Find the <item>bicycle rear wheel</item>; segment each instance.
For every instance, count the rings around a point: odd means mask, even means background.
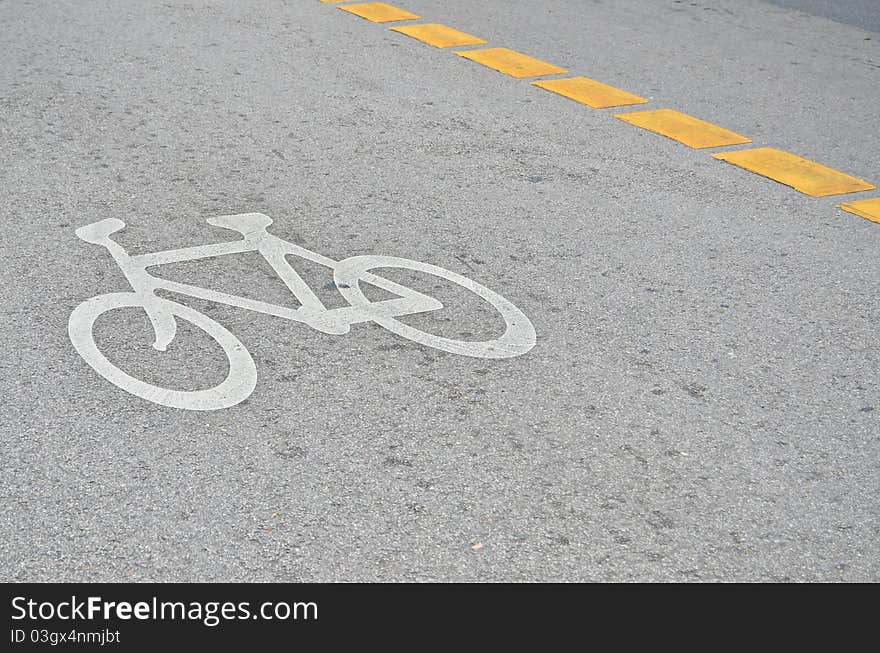
[[[505,332],[496,339],[474,342],[448,338],[432,334],[403,323],[391,316],[385,315],[378,311],[371,317],[373,321],[399,336],[439,350],[472,357],[493,359],[514,357],[530,351],[537,341],[534,327],[528,317],[513,304],[495,292],[463,276],[435,265],[398,257],[365,255],[352,257],[339,261],[334,271],[334,280],[339,291],[350,304],[368,312],[372,302],[366,298],[359,285],[360,280],[369,282],[372,275],[369,271],[376,268],[400,268],[433,275],[454,283],[474,293],[494,307],[506,323]]]

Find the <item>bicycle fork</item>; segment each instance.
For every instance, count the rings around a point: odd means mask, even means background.
[[[111,255],[132,287],[134,293],[141,302],[155,333],[154,349],[164,352],[176,336],[177,324],[172,313],[163,307],[164,300],[155,295],[153,278],[141,267],[132,262],[132,258],[123,247],[110,238],[111,234],[124,228],[125,223],[115,218],[110,218],[77,229],[75,233],[80,239],[93,244],[105,247]]]

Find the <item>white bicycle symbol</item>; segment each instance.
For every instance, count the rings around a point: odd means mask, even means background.
[[[537,339],[532,323],[516,306],[493,291],[458,274],[433,265],[402,258],[383,256],[356,256],[336,261],[269,234],[266,230],[273,220],[260,212],[209,218],[207,223],[239,232],[244,238],[233,241],[132,256],[109,236],[125,227],[124,221],[109,218],[75,230],[81,240],[107,248],[133,288],[133,292],[106,293],[87,300],[76,307],[69,318],[69,335],[74,348],[98,374],[129,393],[163,406],[195,410],[214,410],[234,406],[250,396],[257,384],[257,370],[251,355],[235,335],[204,314],[182,304],[155,295],[159,289],[301,322],[325,334],[348,334],[351,325],[371,321],[400,336],[443,351],[479,358],[506,358],[524,354],[533,348]],[[178,317],[203,330],[222,347],[230,363],[226,379],[213,388],[191,391],[166,389],[135,378],[112,363],[97,347],[93,331],[97,318],[107,311],[132,307],[144,309],[155,333],[154,348],[163,352],[175,337]],[[431,334],[398,321],[396,317],[442,309],[441,301],[368,272],[375,268],[401,268],[434,275],[460,285],[490,303],[506,321],[506,331],[496,339],[479,342],[461,341]],[[146,269],[152,266],[254,251],[260,252],[300,303],[298,308],[290,308],[153,277]],[[284,257],[294,255],[331,268],[336,288],[351,306],[328,309]],[[374,302],[368,300],[358,285],[362,280],[400,297]]]

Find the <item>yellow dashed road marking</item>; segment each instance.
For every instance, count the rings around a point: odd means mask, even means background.
[[[484,44],[485,40],[440,24],[417,24],[389,28],[393,31],[401,33],[438,48]]]
[[[566,70],[506,48],[489,48],[484,49],[456,52],[456,54],[513,77],[521,78],[563,73],[567,72]]]
[[[839,204],[838,208],[876,223],[880,223],[880,198],[874,198],[863,200],[847,203]]]
[[[420,17],[407,11],[379,2],[368,2],[364,3],[338,6],[338,9],[349,12],[360,17],[376,23],[398,21],[416,19]]]
[[[576,101],[593,108],[605,108],[647,103],[648,100],[621,90],[584,77],[574,77],[561,79],[534,81],[532,84]]]
[[[877,188],[866,182],[786,152],[768,147],[713,154],[714,157],[791,187],[807,195],[819,197],[869,190]],[[665,109],[614,114],[616,119],[665,136],[697,149],[750,143],[750,139],[712,124],[673,110]],[[536,86],[571,99],[593,108],[605,108],[647,103],[646,99],[584,77],[571,77],[563,79],[532,81]],[[564,69],[506,48],[485,48],[454,53],[515,78],[524,78],[566,73]],[[421,24],[395,27],[391,29],[433,46],[441,48],[487,43],[482,39],[439,24]],[[340,9],[376,23],[419,19],[418,15],[380,2],[336,5]],[[880,198],[837,205],[841,209],[880,224]],[[320,0],[325,3],[338,2],[345,0]]]
[[[713,154],[713,157],[727,162],[791,187],[800,192],[815,197],[820,197],[875,189],[873,185],[858,179],[789,153],[771,148],[751,149]]]
[[[614,117],[636,126],[662,135],[695,149],[749,143],[750,139],[712,124],[682,113],[667,109],[617,114]]]

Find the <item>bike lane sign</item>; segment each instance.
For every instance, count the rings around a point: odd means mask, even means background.
[[[118,387],[145,400],[168,407],[192,410],[216,410],[234,406],[249,397],[257,385],[257,369],[252,357],[238,338],[219,323],[191,307],[156,295],[161,290],[270,315],[306,325],[325,334],[342,335],[348,333],[352,324],[373,322],[399,336],[429,347],[459,355],[489,359],[512,358],[532,350],[537,339],[533,324],[523,312],[499,294],[459,274],[431,264],[398,257],[363,255],[336,261],[270,234],[267,230],[273,219],[257,212],[208,218],[209,224],[238,232],[242,237],[238,240],[138,255],[131,255],[110,237],[126,225],[119,219],[107,219],[76,229],[78,238],[106,248],[132,287],[132,291],[107,293],[85,300],[73,310],[67,327],[73,347],[94,371]],[[101,315],[120,308],[144,309],[155,334],[154,349],[164,352],[176,336],[178,320],[183,320],[203,331],[222,348],[229,362],[228,376],[215,387],[199,390],[168,389],[134,377],[115,365],[97,346],[93,326]],[[403,323],[399,317],[443,309],[441,301],[370,272],[378,268],[397,268],[433,275],[463,287],[490,304],[504,320],[506,328],[499,337],[484,341],[468,341],[441,337]],[[292,308],[155,277],[146,270],[152,266],[203,259],[253,251],[262,255],[301,305]],[[294,255],[332,269],[335,287],[349,305],[329,310],[285,258]],[[369,301],[360,287],[361,281],[397,295],[393,300]]]

